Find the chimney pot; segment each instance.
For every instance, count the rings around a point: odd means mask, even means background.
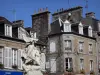
[[[85,14],[87,18],[88,17],[95,18],[95,13],[94,12],[90,12]]]
[[[40,8],[40,12],[42,12],[42,8]]]
[[[48,7],[46,7],[46,11],[48,11]]]
[[[58,14],[58,10],[57,8],[57,12]]]
[[[62,9],[60,9],[60,11],[61,13]]]
[[[62,10],[63,12],[63,7]]]

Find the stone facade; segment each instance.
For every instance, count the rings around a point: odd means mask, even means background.
[[[37,33],[37,38],[45,43],[47,43],[48,30],[49,26],[49,13],[50,13],[47,9],[46,11],[42,11],[33,15],[32,16],[32,31]]]
[[[96,74],[97,72],[97,64],[96,49],[96,40],[85,37],[80,36],[72,34],[61,34],[63,35],[59,35],[51,37],[50,36],[49,42],[49,44],[51,40],[52,41],[56,43],[56,48],[55,52],[51,53],[49,51],[49,59],[53,59],[52,58],[56,59],[56,72],[59,72],[57,73],[62,72],[62,74],[65,70],[66,72],[66,63],[65,58],[70,58],[68,57],[72,58],[72,59],[73,65],[72,63],[74,73],[79,73],[80,71],[80,58],[84,59],[84,69],[86,74],[89,74],[90,72],[90,62],[88,61],[93,60],[93,69],[95,72]],[[71,40],[72,42],[72,49],[71,47],[72,51],[71,52],[66,50],[65,49],[66,45],[65,44],[65,40]],[[79,41],[83,41],[84,43],[84,49],[82,53],[79,52]],[[89,54],[89,43],[92,43],[93,47],[93,54]]]

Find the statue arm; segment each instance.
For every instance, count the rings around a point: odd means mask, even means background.
[[[24,64],[23,63],[23,67],[26,72],[28,72],[31,68],[31,66],[27,66]]]
[[[33,66],[31,67],[33,71],[35,68],[35,70],[39,70],[40,68],[40,66],[31,65]]]

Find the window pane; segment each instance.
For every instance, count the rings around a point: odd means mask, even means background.
[[[51,64],[50,62],[51,66],[51,71],[52,73],[56,72],[56,60],[54,59],[52,59],[50,60]]]
[[[83,43],[85,42],[79,42],[79,51],[82,52],[83,50]]]
[[[55,52],[56,50],[56,46],[55,42],[51,42],[50,45],[50,52]]]
[[[65,50],[71,50],[72,46],[71,40],[65,40]]]

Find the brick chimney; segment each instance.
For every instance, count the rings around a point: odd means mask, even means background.
[[[37,33],[37,36],[39,40],[44,39],[42,40],[43,42],[46,41],[46,38],[48,34],[49,26],[50,25],[49,22],[50,17],[49,19],[50,15],[50,11],[49,13],[47,6],[46,8],[41,9],[43,8],[40,9],[42,10],[32,15],[32,31]]]
[[[87,16],[85,17],[95,18],[95,13],[94,12],[90,12],[85,14]]]

